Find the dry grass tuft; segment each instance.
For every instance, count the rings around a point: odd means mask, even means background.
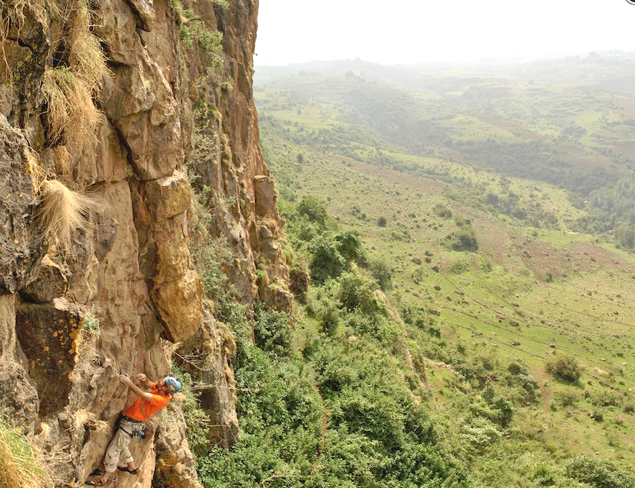
[[[53,147],[53,153],[56,173],[59,175],[69,174],[72,166],[73,159],[70,154],[66,146],[61,145]]]
[[[101,420],[97,420],[95,414],[88,411],[80,409],[73,414],[73,423],[71,428],[73,431],[82,432],[84,431],[84,427],[87,426],[92,430],[100,432],[104,432],[109,430],[111,428],[107,422]]]
[[[51,429],[50,425],[49,424],[45,422],[41,422],[40,424],[40,428],[41,430],[39,434],[37,434],[37,437],[41,439],[45,439],[50,435]]]
[[[7,14],[2,16],[0,31],[1,31],[3,40],[13,25],[19,32],[23,26],[26,19],[26,11],[30,11],[37,20],[46,29],[48,26],[48,21],[49,15],[59,15],[60,11],[56,1],[54,0],[0,0],[0,9]]]
[[[48,102],[47,121],[49,134],[48,139],[52,146],[64,142],[68,145],[81,146],[89,134],[93,133],[97,126],[99,113],[92,100],[90,89],[84,81],[67,67],[47,68],[43,77],[42,91]]]
[[[181,392],[176,392],[178,393],[174,394],[172,400],[178,402],[176,403],[183,404],[186,400],[187,398],[185,394]]]
[[[0,8],[3,14],[0,19],[0,57],[3,53],[3,40],[20,32],[28,18],[35,18],[41,25],[55,47],[64,52],[59,56],[63,64],[54,68],[48,67],[43,75],[42,90],[47,102],[47,140],[48,146],[66,145],[72,155],[81,149],[88,136],[95,133],[99,118],[99,112],[92,98],[98,96],[105,78],[110,75],[105,54],[101,48],[100,41],[91,31],[91,13],[85,0],[0,0]],[[60,158],[56,156],[56,164],[61,167],[63,172],[68,170],[71,158]],[[48,28],[51,20],[56,21],[50,24],[58,28]],[[9,77],[11,77],[10,68],[7,64]]]
[[[39,460],[36,452],[24,435],[8,427],[3,419],[0,418],[0,486],[3,488],[40,488],[49,485],[50,479],[41,461]]]
[[[97,95],[105,77],[111,75],[106,63],[106,57],[101,48],[100,41],[90,30],[91,14],[82,2],[78,2],[74,6],[72,14],[69,19],[68,32],[69,60],[69,67],[72,72],[85,83],[87,90],[93,95]]]
[[[92,413],[85,410],[81,409],[74,412],[72,418],[73,420],[72,427],[71,427],[73,431],[77,431],[83,428],[89,421],[93,421],[95,417]]]
[[[57,180],[45,180],[42,185],[42,202],[39,214],[39,218],[46,236],[52,243],[69,246],[72,232],[77,229],[86,227],[86,217],[92,204],[92,200],[81,194],[72,191],[63,184]]]
[[[101,49],[100,42],[94,35],[89,32],[82,32],[77,37],[72,47],[70,59],[70,67],[86,84],[91,93],[95,95],[98,93],[104,78],[110,75],[109,69],[107,68],[105,55]]]

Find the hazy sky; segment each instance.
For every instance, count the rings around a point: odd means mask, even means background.
[[[488,57],[504,57],[516,55],[532,58],[552,54],[569,54],[608,49],[635,50],[635,7],[626,0],[482,0],[478,1],[460,0],[260,0],[259,23],[255,63],[262,65],[281,65],[312,60],[327,60],[357,58],[389,65],[430,61],[473,61]]]

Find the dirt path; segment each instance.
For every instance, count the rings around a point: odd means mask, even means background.
[[[553,395],[554,390],[552,381],[548,374],[541,370],[537,368],[532,368],[531,374],[539,385],[540,390],[542,399],[542,406],[545,411],[549,411],[549,407],[551,399]]]

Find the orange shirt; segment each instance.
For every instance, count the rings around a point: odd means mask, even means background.
[[[124,415],[134,420],[145,421],[154,414],[167,406],[172,396],[164,396],[158,393],[159,390],[156,387],[156,382],[151,387],[152,400],[149,402],[142,399],[144,398],[138,398],[129,408],[124,411]]]

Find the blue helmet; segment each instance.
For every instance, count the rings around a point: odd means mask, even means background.
[[[168,388],[168,390],[170,394],[174,394],[181,390],[182,387],[180,382],[175,377],[169,376],[164,379],[164,380]]]

